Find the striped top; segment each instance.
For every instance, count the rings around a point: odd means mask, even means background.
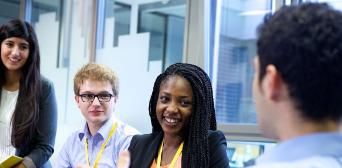
[[[4,89],[3,88],[1,92],[0,113],[0,132],[2,136],[0,136],[0,161],[6,159],[9,155],[13,155],[15,153],[15,149],[11,144],[11,119],[14,111],[18,96],[18,90],[16,91],[8,91]]]

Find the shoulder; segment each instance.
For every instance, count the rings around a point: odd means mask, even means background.
[[[53,85],[52,81],[47,78],[43,76],[41,76],[41,83],[44,89],[44,87],[53,87]]]
[[[133,127],[121,121],[116,118],[114,118],[114,120],[117,124],[116,132],[121,136],[126,137],[131,137],[137,134],[140,134],[140,132]]]
[[[209,152],[210,154],[210,167],[225,167],[223,168],[229,167],[229,162],[226,151],[227,151],[227,142],[224,135],[221,131],[213,131],[209,130],[208,133]]]
[[[129,149],[134,151],[137,148],[154,147],[152,146],[159,145],[159,142],[162,138],[162,133],[149,133],[151,134],[147,134],[137,135],[133,136]]]
[[[226,141],[224,134],[220,131],[216,130],[217,131],[209,130],[208,133],[209,142],[213,142]]]
[[[151,133],[149,134],[136,135],[134,137],[133,135],[132,142],[136,143],[145,144],[143,143],[148,143],[152,141],[161,136],[161,134],[159,133]]]
[[[46,95],[50,95],[53,91],[54,93],[54,87],[53,82],[46,78],[47,77],[41,76],[41,80],[42,94],[46,96]]]
[[[65,142],[66,143],[70,143],[81,142],[82,138],[85,136],[83,132],[82,133],[81,129],[74,131],[70,134]]]
[[[82,144],[82,139],[83,139],[85,135],[84,134],[81,130],[80,128],[79,130],[73,131],[68,137],[64,143],[63,148],[66,148],[66,150],[71,150],[71,152],[74,148],[79,146],[79,144]]]
[[[327,168],[325,167],[334,168],[341,168],[342,166],[342,158],[336,157],[329,157],[319,156],[316,156],[312,157],[289,162],[281,162],[267,163],[254,166],[250,167],[251,168],[270,168],[268,167],[277,168],[289,168],[287,167],[296,168],[313,168],[311,167],[320,168]]]

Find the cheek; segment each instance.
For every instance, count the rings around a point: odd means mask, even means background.
[[[186,120],[190,120],[192,113],[192,109],[187,109],[186,111],[185,109],[183,115]]]
[[[28,53],[24,53],[23,56],[24,60],[25,58],[24,62],[26,63],[28,61],[29,55]]]
[[[6,57],[6,51],[2,49],[1,50],[1,61],[3,62]]]
[[[162,111],[163,107],[160,103],[157,103],[156,108],[156,115],[159,116],[160,116],[163,110]]]

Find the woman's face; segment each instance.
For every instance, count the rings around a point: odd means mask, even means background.
[[[161,83],[160,88],[159,94],[156,107],[156,112],[157,118],[165,134],[182,136],[184,129],[188,124],[192,111],[193,92],[190,84],[185,78],[175,75],[177,76],[172,76],[167,79]]]
[[[1,44],[1,60],[8,72],[9,71],[18,71],[20,72],[22,68],[25,64],[29,56],[29,44],[25,39],[16,37],[12,37],[5,39]]]

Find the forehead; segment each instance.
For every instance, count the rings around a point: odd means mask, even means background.
[[[6,42],[13,42],[23,44],[28,44],[26,45],[30,44],[23,38],[17,37],[10,37],[8,38],[7,38],[3,41]]]
[[[95,93],[102,92],[107,92],[112,93],[112,86],[109,81],[100,81],[96,80],[86,79],[81,82],[79,90],[80,93],[85,92],[91,92]]]
[[[160,86],[160,92],[180,92],[180,94],[191,94],[192,96],[192,88],[188,80],[183,77],[176,75],[175,76],[171,76],[167,78],[163,81],[162,82]]]

